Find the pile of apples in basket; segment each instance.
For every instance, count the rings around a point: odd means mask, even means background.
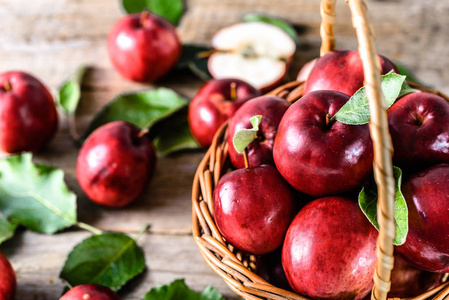
[[[243,252],[260,256],[256,272],[276,286],[291,290],[305,296],[322,299],[362,299],[372,291],[376,260],[377,222],[376,218],[377,188],[373,178],[373,145],[368,128],[369,116],[368,102],[364,91],[362,62],[357,51],[333,51],[312,62],[301,75],[306,80],[302,97],[292,104],[281,98],[267,95],[255,97],[252,89],[238,80],[220,81],[234,100],[229,106],[216,111],[216,115],[231,111],[227,132],[230,159],[233,167],[221,177],[213,192],[213,213],[217,227],[227,241]],[[394,149],[393,162],[396,182],[395,217],[396,227],[395,260],[389,297],[414,297],[440,284],[449,270],[449,102],[436,94],[411,89],[392,61],[380,55],[382,89],[388,106],[388,123]],[[222,122],[203,112],[212,111],[211,96],[219,81],[209,81],[191,102],[189,115],[192,134],[204,147],[211,143],[208,121]]]

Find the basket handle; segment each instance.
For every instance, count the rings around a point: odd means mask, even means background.
[[[357,35],[359,53],[362,60],[364,73],[364,83],[369,104],[371,118],[369,126],[374,149],[374,174],[378,189],[378,221],[380,229],[377,245],[377,264],[374,276],[374,286],[371,299],[382,300],[387,298],[387,294],[390,289],[390,274],[393,267],[393,240],[395,236],[394,211],[394,205],[395,185],[393,175],[392,155],[393,149],[388,127],[386,102],[381,91],[380,78],[380,67],[374,43],[374,34],[368,16],[366,4],[363,0],[346,0],[350,7],[352,18],[352,23]],[[321,0],[321,13],[322,21],[320,31],[322,40],[321,51],[321,56],[335,49],[334,27],[335,23],[335,0]]]

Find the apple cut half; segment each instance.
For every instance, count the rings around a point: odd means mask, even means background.
[[[290,62],[296,49],[296,45],[292,38],[284,31],[278,27],[264,22],[249,22],[245,23],[238,23],[222,29],[213,36],[211,43],[215,51],[210,57],[208,63],[208,69],[212,76],[217,79],[228,78],[236,78],[247,82],[260,90],[265,91],[270,89],[281,83],[287,71]]]

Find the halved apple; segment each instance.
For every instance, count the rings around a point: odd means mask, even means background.
[[[262,91],[266,91],[281,83],[287,71],[290,62],[296,49],[296,45],[292,38],[284,31],[278,27],[264,22],[248,22],[246,23],[238,23],[222,29],[213,36],[211,43],[215,51],[210,57],[208,63],[208,69],[212,76],[217,79],[228,78],[237,78],[247,82]]]

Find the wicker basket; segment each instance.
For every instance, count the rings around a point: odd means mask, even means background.
[[[192,193],[193,215],[193,235],[198,246],[201,254],[210,267],[225,280],[229,287],[239,295],[246,299],[309,299],[302,296],[276,287],[267,282],[254,273],[257,257],[244,254],[237,250],[222,237],[214,221],[213,214],[213,189],[224,172],[229,167],[228,146],[226,139],[227,124],[224,124],[215,135],[213,142],[201,162],[194,177]],[[379,205],[378,221],[380,225],[380,230],[377,245],[377,264],[374,276],[374,286],[371,299],[386,299],[390,286],[390,273],[393,266],[393,241],[395,234],[395,229],[393,217],[393,206],[395,189],[392,171],[392,147],[388,129],[385,103],[380,87],[379,66],[375,49],[373,35],[367,14],[366,6],[363,0],[347,0],[352,14],[352,22],[356,32],[359,45],[359,52],[363,62],[366,91],[370,106],[371,120],[369,125],[374,147],[374,171],[376,182],[378,187]],[[335,38],[333,32],[335,17],[335,0],[321,0],[321,35],[322,41],[321,56],[335,49]],[[285,99],[293,103],[302,96],[303,82],[290,82],[268,93]],[[444,299],[449,293],[449,281],[434,289],[412,299],[426,299],[437,296],[432,299]],[[446,96],[441,93],[411,84],[415,88],[440,95],[449,100]]]

